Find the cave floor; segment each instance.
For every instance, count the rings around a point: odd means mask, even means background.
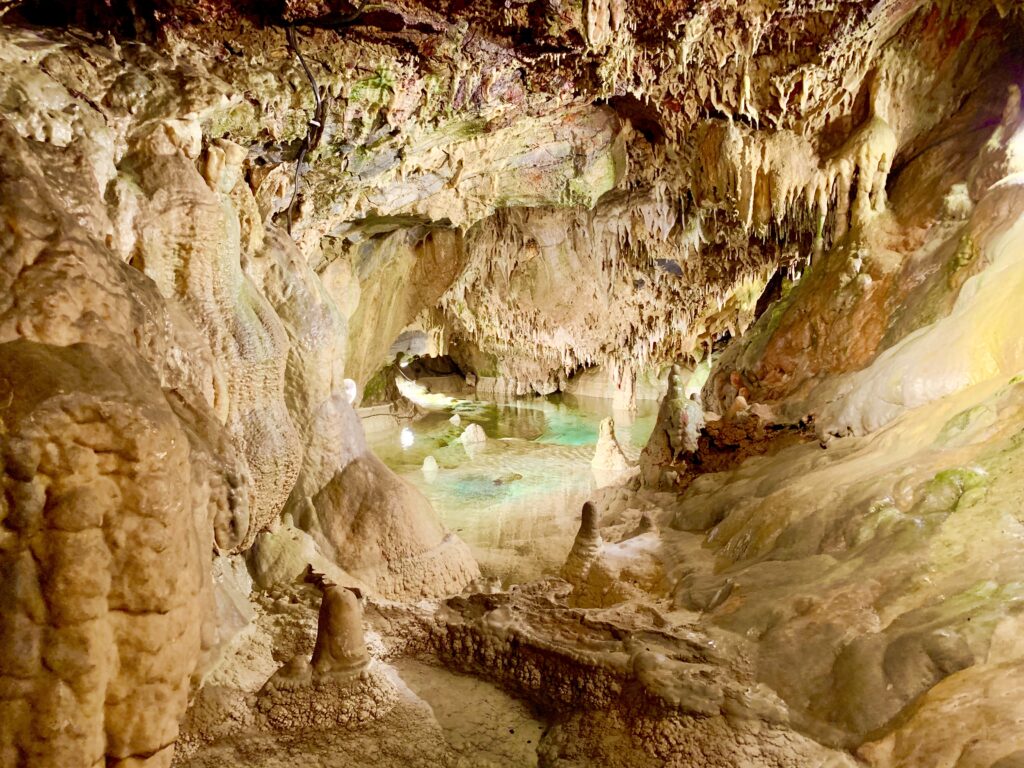
[[[456,673],[442,667],[409,658],[401,658],[393,664],[411,690],[429,704],[444,733],[445,739],[460,759],[469,764],[486,768],[532,768],[538,765],[537,748],[546,726],[526,702],[511,697],[494,684],[473,676]]]
[[[250,730],[202,747],[188,759],[175,763],[180,768],[209,768],[225,766],[252,766],[258,768],[291,768],[295,766],[327,768],[398,766],[469,768],[530,768],[538,765],[537,749],[546,727],[526,703],[513,698],[491,683],[411,658],[402,658],[386,670],[399,692],[398,703],[385,718],[356,726],[284,732]]]

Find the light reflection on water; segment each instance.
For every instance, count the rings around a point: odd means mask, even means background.
[[[635,459],[652,431],[658,404],[641,402],[636,415],[613,411],[611,401],[559,396],[502,403],[460,400],[447,409],[434,412],[400,430],[372,435],[373,450],[391,467],[425,493],[447,527],[460,535],[474,552],[485,574],[509,581],[523,581],[558,571],[578,528],[579,509],[595,487],[590,465],[597,439],[599,421],[613,415],[620,444],[630,458]],[[464,447],[458,439],[469,423],[480,424],[489,438],[484,445]],[[427,475],[422,471],[423,460],[431,454],[438,463],[439,473]],[[402,434],[407,429],[415,439],[403,449]],[[457,412],[462,422],[457,427],[448,421]]]

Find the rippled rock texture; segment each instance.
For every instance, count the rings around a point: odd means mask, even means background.
[[[478,574],[468,550],[441,528],[428,504],[370,455],[344,389],[344,317],[303,254],[279,227],[264,222],[242,166],[248,153],[240,144],[209,136],[210,119],[230,103],[221,80],[134,45],[142,59],[130,65],[119,48],[5,29],[2,60],[8,112],[2,127],[3,301],[0,307],[3,379],[3,583],[3,762],[35,765],[168,764],[189,693],[231,632],[218,616],[211,566],[213,555],[245,551],[285,514],[309,531],[322,555],[388,595],[448,594]],[[367,496],[390,501],[386,516],[367,515]]]
[[[161,0],[140,4],[0,1],[0,255],[0,763],[32,766],[169,765],[183,714],[229,740],[236,757],[265,744],[268,765],[290,748],[275,736],[246,741],[270,645],[301,645],[306,622],[292,583],[309,564],[381,601],[379,654],[405,646],[494,679],[550,710],[553,725],[537,754],[547,765],[743,764],[1010,765],[1019,760],[1019,488],[1021,231],[1020,4],[1002,1],[766,3],[526,0],[503,3],[391,1],[369,5]],[[651,370],[717,355],[702,397],[706,427],[675,381],[643,473],[661,483],[671,471],[683,496],[614,488],[588,512],[588,533],[563,582],[409,608],[385,602],[452,595],[480,574],[466,547],[439,524],[427,502],[370,453],[351,403],[366,393],[406,332],[495,392],[551,393],[598,365],[604,385],[627,405]],[[391,670],[374,703],[392,762],[452,760],[437,723]],[[270,633],[251,628],[245,559],[260,588],[277,595]],[[775,424],[800,424],[813,443],[762,440]],[[391,728],[420,734],[430,749],[413,756]],[[306,742],[312,752],[337,755],[337,742],[323,734]],[[373,754],[370,730],[351,733],[360,755]],[[344,703],[326,720],[360,720]]]

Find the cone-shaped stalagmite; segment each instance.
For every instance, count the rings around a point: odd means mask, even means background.
[[[353,590],[334,584],[324,576],[309,569],[306,580],[315,584],[322,594],[322,598],[318,618],[317,636],[311,662],[314,677],[329,675],[337,677],[356,676],[369,665],[370,658],[365,641],[362,620],[362,609],[357,596]]]
[[[667,393],[661,404],[655,427],[640,457],[640,464],[643,480],[646,485],[655,486],[661,482],[663,470],[668,466],[685,460],[685,456],[697,450],[699,434],[704,425],[704,415],[700,403],[686,396],[682,368],[673,364],[669,376]]]
[[[620,473],[629,469],[629,463],[616,437],[614,420],[610,417],[602,420],[599,426],[599,434],[594,456],[591,462],[591,466],[595,473]]]
[[[640,518],[636,527],[630,534],[628,538],[631,538],[645,534],[653,531],[657,531],[657,526],[650,512],[645,510]]]
[[[562,576],[571,583],[578,583],[585,575],[590,565],[599,553],[603,543],[599,528],[597,508],[589,501],[583,504],[581,524],[571,550],[561,571]]]

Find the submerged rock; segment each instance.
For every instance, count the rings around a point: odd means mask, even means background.
[[[439,466],[436,459],[433,455],[429,455],[424,459],[421,470],[427,482],[433,483],[439,475]]]

